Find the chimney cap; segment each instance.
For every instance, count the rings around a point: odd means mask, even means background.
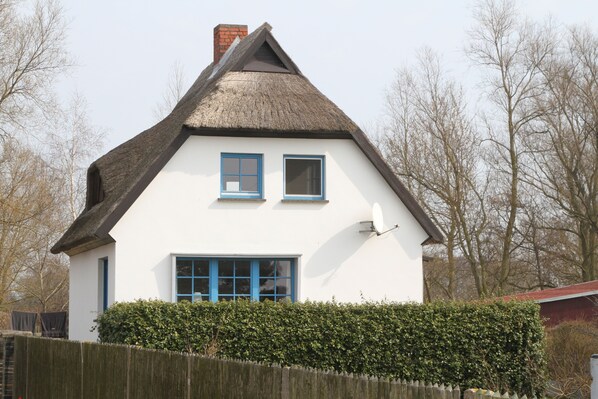
[[[238,28],[247,30],[248,29],[248,25],[240,24],[219,24],[214,27],[214,31],[216,31],[222,28]]]

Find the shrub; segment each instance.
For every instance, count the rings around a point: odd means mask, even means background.
[[[100,341],[136,345],[148,348],[195,352],[237,359],[301,366],[345,372],[446,383],[463,387],[482,387],[497,390],[509,390],[528,395],[541,393],[544,385],[544,335],[537,305],[519,302],[405,304],[367,304],[305,303],[207,302],[174,304],[158,301],[139,301],[116,304],[98,318]]]
[[[592,379],[590,372],[590,359],[591,355],[598,352],[598,325],[585,321],[573,321],[560,324],[554,328],[547,330],[547,356],[548,376],[552,382],[551,385],[554,395],[558,397],[578,397],[589,398]]]

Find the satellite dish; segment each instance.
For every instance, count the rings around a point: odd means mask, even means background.
[[[374,203],[372,209],[372,226],[374,231],[379,235],[383,232],[383,224],[384,226],[382,209],[378,203]]]
[[[378,236],[385,234],[400,227],[397,223],[391,228],[385,231],[384,230],[384,225],[382,209],[378,203],[374,203],[372,207],[372,220],[359,222],[363,229],[359,230],[360,233],[374,233]]]

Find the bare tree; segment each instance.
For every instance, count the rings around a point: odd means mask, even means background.
[[[68,304],[68,259],[64,254],[52,255],[49,250],[83,209],[85,196],[87,166],[102,148],[103,132],[91,125],[88,118],[84,99],[76,94],[67,108],[55,110],[53,119],[47,127],[43,156],[47,159],[46,163],[52,174],[52,189],[55,200],[44,213],[43,223],[38,223],[30,232],[37,237],[35,246],[30,249],[28,258],[21,260],[22,268],[19,272],[13,290],[15,298],[19,300],[19,306],[39,311],[64,310]]]
[[[462,89],[456,83],[444,77],[438,57],[429,50],[424,50],[420,55],[417,71],[400,70],[387,98],[388,124],[381,144],[383,153],[395,172],[404,179],[411,190],[421,201],[427,212],[446,237],[443,254],[447,257],[448,273],[445,286],[440,284],[447,298],[455,299],[455,289],[456,263],[464,256],[471,268],[478,295],[483,296],[486,291],[485,266],[487,259],[483,250],[483,237],[486,220],[483,198],[484,182],[480,183],[477,173],[479,169],[479,150],[480,142],[467,115]]]
[[[61,211],[62,198],[57,196],[52,208],[45,211],[43,221],[40,221],[30,233],[35,239],[35,245],[31,247],[27,256],[20,260],[22,267],[13,288],[13,298],[18,301],[19,307],[41,312],[66,310],[68,303],[68,259],[64,256],[51,254],[50,249],[64,229],[65,220]],[[53,189],[59,188],[60,175],[56,175]]]
[[[598,37],[586,29],[573,28],[569,32],[566,42],[559,52],[542,64],[545,92],[534,100],[541,113],[540,121],[536,125],[536,132],[526,143],[534,155],[534,163],[524,171],[528,182],[545,198],[550,202],[555,214],[554,222],[545,228],[560,231],[577,244],[574,252],[562,252],[562,257],[579,272],[579,280],[588,281],[598,278]]]
[[[497,276],[497,294],[505,291],[511,271],[511,257],[520,244],[520,238],[515,237],[520,197],[519,189],[520,181],[520,166],[525,153],[521,144],[528,128],[540,115],[541,111],[534,104],[536,98],[542,93],[541,70],[540,66],[548,55],[554,50],[549,28],[542,28],[523,20],[518,16],[514,2],[506,0],[486,0],[477,4],[474,15],[476,24],[470,32],[469,57],[488,72],[486,81],[490,100],[494,107],[493,118],[485,118],[488,134],[487,140],[491,142],[494,148],[489,153],[493,155],[488,164],[493,170],[494,189],[489,202],[495,213],[495,238],[500,254]]]
[[[89,165],[102,149],[105,135],[104,131],[92,125],[88,116],[87,103],[81,95],[75,94],[67,108],[57,110],[44,140],[48,161],[57,171],[63,179],[63,188],[64,200],[67,205],[67,214],[65,218],[65,229],[72,223],[82,210],[84,206],[86,185],[86,170]]]
[[[14,0],[0,0],[0,92],[0,135],[5,136],[14,133],[15,129],[24,129],[33,119],[33,114],[39,111],[46,113],[53,102],[52,85],[57,75],[65,70],[69,63],[64,44],[65,24],[61,8],[56,1],[36,2],[32,15],[24,15],[18,6],[19,2]]]
[[[154,116],[158,121],[161,120],[171,112],[185,93],[186,87],[183,65],[179,62],[175,62],[171,70],[170,76],[168,80],[166,88],[162,96],[161,102],[158,103],[154,109]]]
[[[15,299],[12,293],[19,278],[26,267],[31,255],[46,244],[47,236],[39,233],[53,217],[53,212],[56,208],[57,200],[55,187],[58,187],[55,173],[40,157],[13,139],[8,139],[3,143],[0,161],[0,306]]]

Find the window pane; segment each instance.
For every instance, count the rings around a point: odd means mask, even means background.
[[[218,275],[221,276],[234,276],[234,261],[230,260],[219,260],[218,263]]]
[[[257,192],[258,190],[258,180],[257,176],[243,176],[241,180],[241,191],[246,192]]]
[[[258,171],[258,160],[255,158],[243,158],[245,159],[241,159],[241,174],[250,174],[257,175]]]
[[[234,279],[232,278],[219,278],[218,281],[218,293],[221,294],[233,294],[234,292]]]
[[[285,174],[286,194],[291,195],[322,195],[321,188],[321,159],[286,159]]]
[[[275,261],[265,260],[267,261],[260,261],[259,266],[259,273],[261,277],[267,277],[274,276],[275,265]]]
[[[222,173],[225,174],[239,174],[239,159],[237,158],[233,158],[223,157],[222,160]]]
[[[279,295],[290,295],[291,293],[291,279],[289,278],[284,278],[280,279],[276,279],[276,294]]]
[[[242,295],[240,296],[236,296],[236,299],[239,300],[244,300],[249,301],[250,299],[250,297],[248,296]]]
[[[239,176],[223,176],[223,191],[232,192],[239,192],[240,185],[239,180]]]
[[[191,276],[192,268],[191,269],[192,261],[190,260],[178,260],[177,258],[177,267],[176,265],[177,272],[177,276]]]
[[[207,260],[198,260],[194,261],[194,277],[203,276],[209,277],[209,261]]]
[[[191,296],[178,296],[177,298],[177,302],[181,302],[186,301],[191,302]]]
[[[248,278],[239,278],[235,279],[235,294],[244,294],[249,295],[250,293],[250,279]]]
[[[198,294],[199,293],[204,294],[204,295],[209,293],[209,279],[207,278],[195,278],[194,281],[194,294]]]
[[[235,264],[236,267],[235,274],[236,277],[249,277],[250,275],[250,261],[236,261]]]
[[[276,274],[277,277],[290,277],[291,271],[290,272],[291,266],[291,261],[289,260],[279,260],[281,261],[277,261]]]
[[[180,278],[178,279],[177,280],[177,294],[191,294],[192,292],[192,279],[188,278]]]
[[[265,294],[273,294],[275,293],[274,289],[275,285],[275,280],[273,279],[265,279],[261,278],[260,281],[259,293],[260,295]]]

